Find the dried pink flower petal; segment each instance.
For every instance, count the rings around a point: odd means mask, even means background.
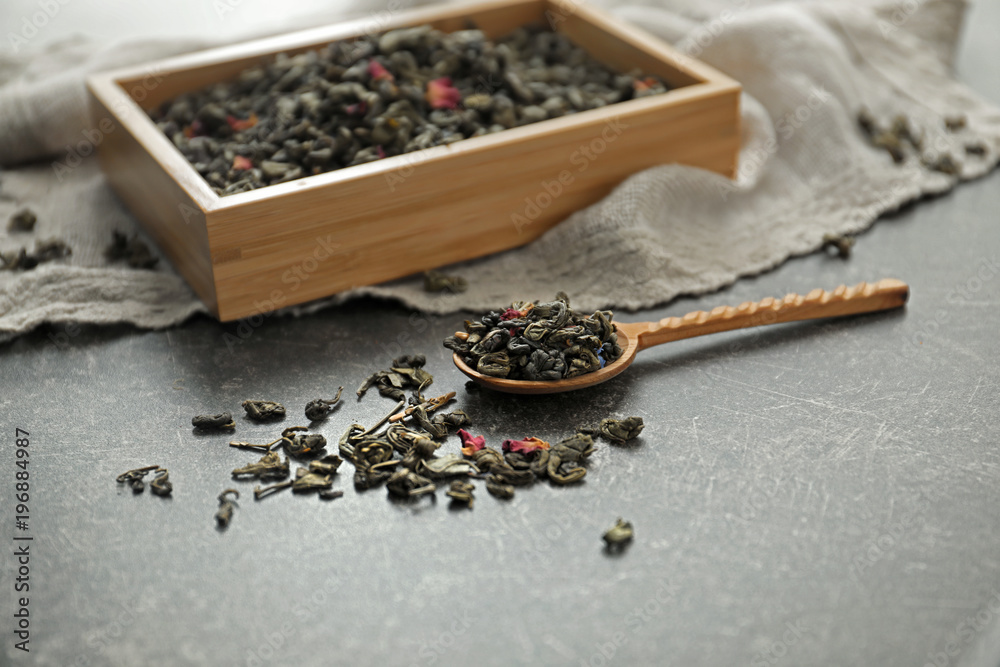
[[[255,113],[251,113],[247,119],[239,119],[231,115],[227,115],[227,123],[234,132],[245,130],[253,127],[257,124],[258,118]]]
[[[516,452],[528,455],[543,450],[548,450],[550,447],[550,443],[534,437],[529,437],[522,440],[504,440],[502,444],[503,451],[510,452]]]
[[[247,170],[253,168],[253,163],[249,158],[242,156],[239,155],[235,156],[231,167],[235,170]]]
[[[651,77],[647,77],[643,79],[637,78],[633,80],[633,87],[636,92],[643,92],[651,88],[657,84],[657,81]]]
[[[425,94],[425,99],[432,108],[437,109],[455,109],[461,101],[461,94],[459,90],[452,85],[452,81],[450,77],[442,77],[428,82]]]
[[[183,133],[186,138],[191,138],[203,135],[204,133],[204,127],[200,120],[196,119],[183,129]]]
[[[457,433],[464,445],[461,450],[464,456],[470,456],[475,452],[485,448],[485,436],[474,436],[463,429],[459,429]]]
[[[392,73],[387,70],[382,64],[377,61],[373,60],[369,62],[368,68],[368,72],[372,79],[372,80],[377,81],[383,80],[394,81],[394,77]]]
[[[358,116],[364,115],[367,111],[367,105],[365,101],[361,101],[355,104],[347,105],[344,109],[345,113],[349,115]]]

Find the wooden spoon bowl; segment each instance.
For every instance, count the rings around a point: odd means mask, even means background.
[[[517,394],[544,394],[565,392],[596,385],[617,376],[632,364],[638,352],[649,347],[676,340],[736,329],[795,321],[835,317],[887,310],[903,306],[909,297],[908,284],[895,279],[884,279],[876,283],[861,283],[851,289],[843,285],[830,292],[817,289],[803,296],[794,293],[777,300],[769,297],[757,302],[746,302],[736,307],[721,306],[709,311],[696,311],[681,317],[666,318],[657,322],[616,323],[619,345],[623,349],[620,357],[597,371],[571,378],[553,381],[512,380],[484,375],[469,367],[458,353],[453,354],[454,363],[459,370],[479,384],[501,392]]]

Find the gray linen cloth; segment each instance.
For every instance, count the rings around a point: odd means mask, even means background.
[[[951,66],[965,8],[960,0],[885,2],[872,0],[772,3],[749,0],[650,0],[625,4],[599,3],[742,82],[743,140],[737,181],[689,167],[668,164],[633,175],[601,202],[576,213],[528,246],[448,268],[470,279],[465,294],[444,296],[425,293],[418,277],[360,289],[289,310],[300,314],[362,294],[390,298],[427,312],[490,309],[515,299],[549,298],[562,287],[578,307],[640,309],[665,302],[678,295],[706,293],[820,247],[824,234],[862,232],[881,214],[924,195],[940,193],[993,169],[1000,153],[1000,111],[951,77]],[[110,265],[102,255],[113,229],[133,233],[139,228],[105,183],[88,146],[83,80],[87,73],[209,46],[204,44],[148,41],[101,48],[86,40],[70,40],[25,57],[0,57],[0,221],[27,204],[40,218],[34,234],[0,232],[0,251],[7,252],[56,235],[69,241],[73,256],[26,272],[0,271],[0,342],[47,322],[129,323],[158,329],[179,323],[205,308],[166,261],[155,272]],[[882,120],[903,113],[924,133],[925,158],[950,153],[961,163],[959,177],[925,169],[916,156],[897,166],[884,151],[871,148],[857,128],[856,113],[864,105]],[[944,130],[943,118],[964,115],[968,125],[957,133]],[[985,144],[985,156],[965,155],[966,143]],[[374,10],[375,5],[355,4],[347,14]]]

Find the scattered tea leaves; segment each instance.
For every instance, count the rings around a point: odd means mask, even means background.
[[[342,385],[333,399],[316,399],[308,403],[305,408],[305,417],[311,421],[318,421],[326,418],[335,408],[339,403],[343,389]]]
[[[427,494],[433,494],[436,489],[435,484],[429,479],[409,470],[401,469],[393,473],[386,482],[386,486],[390,494],[403,498],[409,498],[416,497]]]
[[[825,234],[823,238],[823,244],[822,249],[833,248],[839,257],[843,259],[849,258],[853,247],[855,243],[855,239],[851,236],[831,234]]]
[[[192,426],[197,429],[209,431],[212,430],[234,430],[236,425],[230,412],[224,412],[214,415],[199,415],[192,418]]]
[[[424,291],[432,293],[442,292],[461,293],[466,291],[468,287],[468,283],[466,279],[460,276],[449,275],[435,271],[429,271],[424,274]]]
[[[256,478],[264,481],[285,479],[289,474],[289,460],[287,455],[283,461],[278,453],[269,451],[258,461],[233,470],[231,474],[234,479],[249,478]]]
[[[64,258],[72,254],[72,250],[67,243],[59,239],[49,239],[51,240],[37,242],[34,252],[29,253],[25,248],[9,253],[0,253],[1,270],[21,271],[34,269],[40,264]]]
[[[954,132],[964,129],[967,125],[967,120],[964,115],[948,116],[944,120],[944,124],[947,130]]]
[[[284,406],[277,402],[262,400],[245,400],[242,404],[248,418],[259,422],[283,419],[286,413]]]
[[[7,226],[8,232],[14,233],[21,232],[33,232],[37,220],[37,216],[32,210],[25,208],[12,215]]]
[[[474,498],[473,494],[475,487],[472,483],[460,480],[454,480],[445,494],[457,503],[463,503],[467,505],[469,509],[472,509],[474,502]]]
[[[587,470],[581,464],[595,450],[591,436],[578,433],[553,446],[549,454],[547,470],[547,476],[553,483],[561,485],[574,483],[581,480],[586,474]]]
[[[227,528],[231,520],[236,504],[235,500],[241,496],[236,489],[226,489],[218,496],[219,508],[215,515],[218,526],[223,529]]]
[[[160,465],[152,465],[127,471],[116,477],[116,482],[120,484],[128,484],[135,494],[144,492],[145,487],[144,478],[150,472],[160,470]]]
[[[148,269],[154,269],[160,260],[152,251],[147,244],[136,235],[130,236],[115,230],[111,242],[105,251],[105,257],[109,262],[126,261],[131,268]]]
[[[632,524],[619,517],[613,527],[604,533],[603,538],[608,548],[620,548],[632,540],[634,536],[634,532]]]
[[[357,391],[358,398],[362,398],[369,388],[376,387],[381,395],[392,398],[397,401],[405,399],[404,389],[409,388],[413,389],[413,398],[417,404],[423,403],[422,391],[433,382],[433,375],[423,370],[426,360],[425,355],[404,355],[393,360],[389,370],[378,371],[369,376],[362,384]]]
[[[633,416],[622,420],[616,420],[612,418],[606,418],[601,421],[599,426],[596,430],[598,434],[606,439],[613,444],[619,445],[623,445],[639,436],[644,428],[644,423],[642,418]],[[594,433],[587,431],[588,435]]]
[[[161,469],[156,472],[156,476],[152,482],[150,482],[150,489],[152,493],[161,497],[170,496],[173,488],[172,484],[169,480],[169,473],[167,469]]]

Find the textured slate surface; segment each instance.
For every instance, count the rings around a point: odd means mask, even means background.
[[[906,311],[818,324],[799,324],[684,341],[646,351],[628,373],[601,387],[563,396],[522,398],[468,391],[440,343],[462,318],[428,318],[376,302],[363,302],[296,320],[268,317],[241,328],[200,319],[168,332],[52,327],[0,348],[0,400],[4,417],[2,470],[13,471],[13,428],[31,432],[31,654],[12,651],[12,558],[3,558],[3,652],[15,664],[59,665],[278,664],[503,664],[1000,665],[1000,515],[997,333],[1000,274],[1000,177],[995,174],[887,218],[859,240],[849,261],[814,254],[721,292],[620,319],[654,319],[758,298],[890,276],[910,281],[913,293]],[[568,489],[536,485],[503,504],[478,487],[475,510],[451,510],[444,496],[411,504],[390,502],[383,488],[356,494],[346,474],[336,481],[346,497],[330,502],[287,494],[254,503],[250,483],[231,483],[228,471],[257,457],[226,447],[227,436],[194,436],[188,423],[193,413],[238,409],[244,397],[270,397],[290,406],[284,425],[298,424],[304,402],[345,386],[348,399],[320,431],[335,441],[352,421],[370,425],[392,406],[376,394],[356,403],[351,391],[399,350],[427,353],[436,391],[457,390],[461,406],[489,440],[530,435],[555,440],[605,416],[641,415],[648,425],[637,445],[623,448],[600,443],[585,483]],[[996,4],[974,7],[958,74],[998,103]],[[118,488],[112,480],[122,470],[152,463],[169,466],[176,491],[170,501]],[[621,514],[636,524],[636,543],[617,557],[602,552],[600,535]],[[230,529],[223,533],[212,527],[217,494],[229,485],[244,493]],[[13,536],[11,473],[0,486],[7,541]],[[265,441],[277,430],[238,419],[238,438]]]

